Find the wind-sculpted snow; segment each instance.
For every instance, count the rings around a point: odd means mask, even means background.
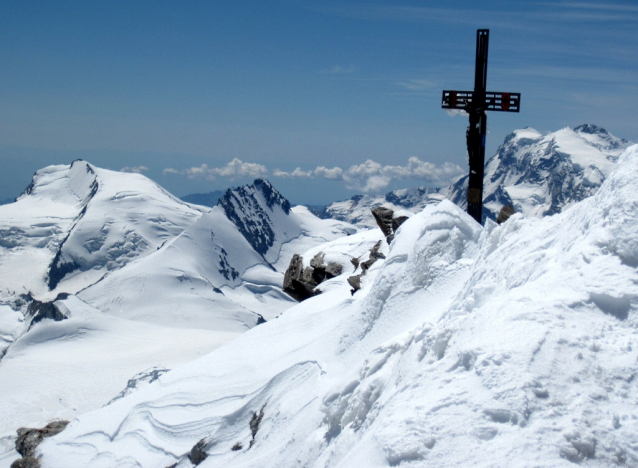
[[[551,217],[530,220],[517,213],[500,227],[489,220],[483,229],[450,201],[429,207],[407,220],[400,228],[385,258],[373,264],[361,289],[352,296],[348,288],[336,288],[291,308],[278,319],[253,329],[201,359],[167,373],[145,389],[74,421],[64,432],[39,446],[43,466],[191,466],[185,455],[202,438],[208,457],[198,466],[311,467],[392,466],[544,466],[634,466],[638,464],[637,386],[638,260],[638,146],[629,147],[596,194]],[[249,450],[251,417],[263,408],[264,417]]]

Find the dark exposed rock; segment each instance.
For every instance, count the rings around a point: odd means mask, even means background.
[[[255,251],[264,256],[276,241],[276,236],[273,230],[273,221],[271,217],[273,213],[273,208],[277,206],[286,214],[290,214],[290,204],[268,181],[261,179],[256,179],[253,184],[228,190],[219,200],[218,204],[223,210],[229,220],[233,223]],[[260,193],[267,205],[267,210],[258,202]]]
[[[298,254],[294,254],[290,262],[289,266],[284,275],[284,279],[283,286],[284,290],[289,289],[292,285],[292,280],[300,280],[303,272],[303,264],[302,257]]]
[[[322,252],[318,252],[313,258],[310,262],[310,266],[313,268],[318,268],[322,266],[323,264],[324,257],[324,253]]]
[[[304,268],[302,276],[301,281],[314,288],[314,287],[318,285],[319,282],[314,279],[314,275],[313,274],[315,270],[315,269],[311,267],[308,267]]]
[[[360,275],[355,275],[348,278],[347,280],[353,289],[351,291],[352,295],[353,294],[360,289],[361,289],[361,278],[362,274],[358,274]]]
[[[355,271],[357,267],[358,268],[360,262],[359,257],[354,257],[350,260],[351,262],[355,268]]]
[[[327,266],[325,268],[326,277],[328,278],[332,278],[338,276],[342,273],[343,268],[341,264],[334,262],[329,262]]]
[[[18,436],[15,443],[16,450],[21,454],[23,458],[13,462],[10,468],[40,468],[39,461],[33,456],[36,448],[42,441],[45,438],[53,436],[64,430],[70,421],[59,420],[51,422],[41,429],[33,428],[19,428],[17,431]]]
[[[324,253],[320,252],[314,256],[310,262],[310,266],[303,268],[303,258],[298,254],[294,254],[289,266],[284,275],[283,290],[296,300],[300,302],[308,298],[321,293],[316,287],[327,279],[333,278],[341,274],[343,266],[335,262],[329,262],[327,266],[323,263]]]
[[[505,205],[507,206],[503,206],[498,215],[496,221],[499,225],[505,222],[506,221],[516,212],[514,208],[510,205]]]
[[[203,451],[206,445],[206,439],[201,439],[191,450],[188,456],[189,460],[195,465],[199,464],[207,458],[207,454]]]
[[[31,319],[29,329],[34,325],[44,319],[50,319],[56,321],[61,321],[67,318],[54,304],[55,300],[65,299],[69,294],[61,293],[53,302],[42,302],[34,299],[27,308],[27,318]]]
[[[107,406],[120,399],[132,393],[138,389],[143,385],[152,383],[159,379],[164,374],[171,370],[160,366],[156,366],[140,372],[134,375],[132,378],[128,380],[127,385],[120,393],[104,405]]]
[[[250,443],[249,448],[252,447],[255,441],[255,437],[257,433],[264,416],[264,409],[266,405],[265,403],[258,413],[254,412],[249,424],[251,431],[252,438]]]
[[[385,259],[385,255],[383,253],[379,252],[379,250],[381,246],[381,241],[378,241],[373,247],[370,251],[370,256],[371,258],[380,259]]]
[[[231,449],[233,451],[238,451],[242,449],[243,448],[243,444],[240,442],[236,442]]]
[[[379,227],[383,233],[389,245],[394,237],[394,232],[392,227],[393,217],[393,210],[387,208],[382,206],[378,206],[372,210],[372,214]]]
[[[386,238],[387,243],[390,244],[394,238],[396,232],[399,228],[408,218],[407,216],[395,216],[393,210],[382,206],[372,209],[372,215]]]
[[[313,289],[315,286],[297,280],[293,280],[291,289],[286,291],[288,294],[299,302],[301,302],[319,293]]]
[[[30,456],[29,456],[16,460],[10,465],[10,468],[40,468],[41,466],[37,458]]]
[[[397,216],[399,217],[394,217],[392,220],[392,228],[395,233],[402,224],[408,219],[410,219],[406,216]]]
[[[314,288],[317,283],[311,284],[303,280],[309,276],[309,279],[312,279],[312,268],[307,274],[305,268],[304,270],[302,257],[298,254],[294,254],[289,266],[284,275],[283,290],[296,300],[300,302],[314,295]]]
[[[366,274],[367,270],[379,259],[385,259],[385,255],[379,251],[381,246],[381,239],[370,250],[369,259],[363,262],[359,263],[359,257],[351,259],[351,261],[354,265],[356,260],[355,271],[357,266],[361,266],[362,272],[358,275],[351,276],[347,280],[352,287],[351,293],[353,294],[361,288],[361,277]]]

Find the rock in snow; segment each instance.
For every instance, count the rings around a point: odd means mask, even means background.
[[[191,466],[188,457],[194,445],[205,439],[205,456],[198,467],[241,466],[245,467],[510,466],[638,466],[638,420],[636,416],[638,361],[638,146],[632,146],[619,158],[617,168],[606,175],[595,195],[562,207],[553,217],[531,218],[518,213],[500,226],[488,219],[484,228],[449,200],[428,207],[405,222],[384,255],[369,268],[359,293],[351,297],[345,278],[353,269],[327,282],[337,286],[294,307],[275,320],[252,329],[200,359],[170,371],[145,388],[96,411],[79,416],[64,432],[43,442],[35,452],[44,467]],[[367,231],[328,243],[303,255],[308,260],[322,250],[329,261],[341,247],[351,245],[350,255],[377,242]],[[257,433],[251,431],[251,422],[267,404]]]

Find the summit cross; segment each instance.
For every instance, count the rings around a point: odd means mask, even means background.
[[[477,40],[474,91],[462,91],[444,90],[442,96],[442,109],[460,109],[466,111],[469,116],[469,124],[466,134],[466,138],[469,161],[469,172],[467,198],[467,211],[480,225],[482,221],[483,193],[484,166],[485,162],[486,124],[486,111],[519,112],[520,106],[520,93],[498,92],[486,92],[486,86],[489,33],[489,29],[478,29],[477,34]]]

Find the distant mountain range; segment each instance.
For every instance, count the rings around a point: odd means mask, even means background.
[[[593,194],[613,169],[619,156],[630,144],[627,140],[615,137],[604,129],[593,125],[582,125],[573,129],[567,128],[544,135],[532,129],[517,130],[506,137],[504,142],[486,163],[483,218],[495,220],[502,206],[510,205],[526,216],[538,217],[558,213],[564,208]],[[429,204],[435,204],[446,198],[465,209],[467,205],[467,175],[450,186],[442,188],[419,188],[396,190],[383,195],[357,195],[348,200],[333,203],[322,210],[316,210],[317,216],[338,219],[362,226],[372,227],[376,224],[370,213],[372,208],[382,205],[394,210],[420,211]]]

